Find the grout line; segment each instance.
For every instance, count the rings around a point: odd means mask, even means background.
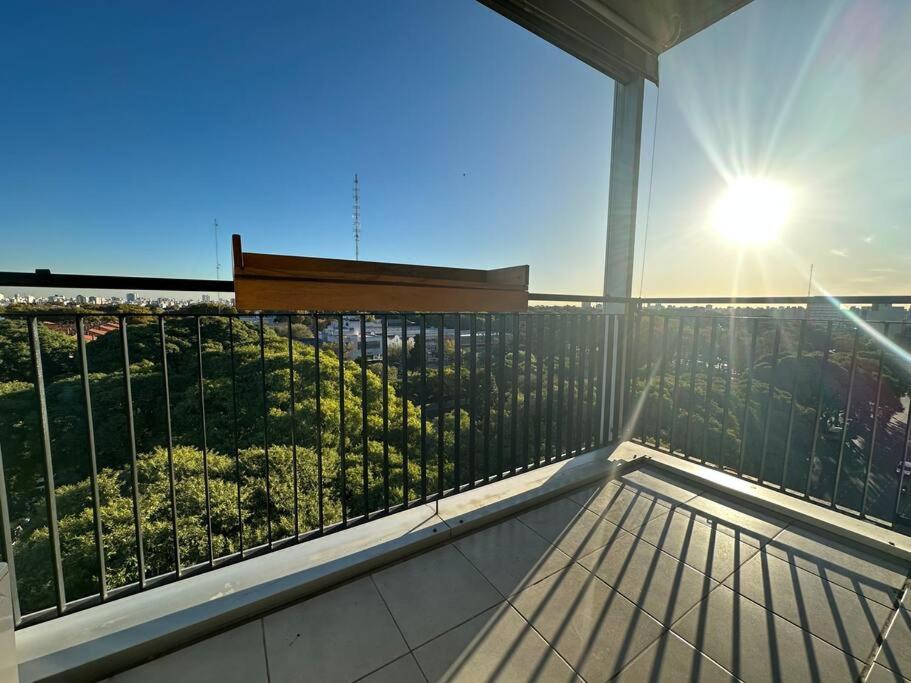
[[[380,598],[390,617],[395,625],[406,648],[409,652],[413,651],[404,635],[404,634],[386,600],[384,596],[375,581],[373,573],[370,573],[368,576],[373,587],[377,594]],[[382,666],[384,666],[392,662],[388,662]],[[397,658],[390,661],[396,661]]]
[[[870,676],[887,638],[890,633],[902,610],[902,604],[907,596],[911,587],[911,571],[897,598],[893,611],[890,615],[879,634],[872,650],[866,661],[859,679],[860,683],[866,683]],[[892,671],[889,666],[881,665],[888,670]],[[893,671],[892,673],[899,674]]]
[[[466,554],[457,547],[455,548],[475,569],[494,590],[504,598],[504,602],[517,614],[522,621],[544,641],[550,651],[554,652],[567,666],[570,670],[584,682],[587,680],[573,667],[544,635],[532,624],[522,614],[513,604],[510,596],[504,594],[496,588],[483,572],[468,558]],[[544,580],[568,568],[572,563],[560,568],[514,594],[517,595]],[[454,542],[452,546],[457,546]]]
[[[264,618],[259,618],[261,626],[262,641],[263,647],[263,652],[266,666],[267,682],[271,683],[271,676],[269,664],[268,650],[266,640]]]
[[[404,654],[399,656],[375,669],[368,672],[354,680],[352,683],[357,683],[376,673],[384,668],[393,664],[405,658],[409,657],[413,659],[426,683],[428,679],[421,668],[414,655],[410,650]]]

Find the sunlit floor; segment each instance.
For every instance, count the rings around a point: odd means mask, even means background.
[[[881,557],[674,479],[655,470],[641,469],[618,481],[578,490],[571,494],[112,678],[117,681],[372,681],[606,681],[770,680],[885,681],[911,677],[911,615],[901,606],[909,566],[890,558]]]

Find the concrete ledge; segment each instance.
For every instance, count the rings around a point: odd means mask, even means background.
[[[615,478],[638,467],[638,463],[633,466],[631,454],[634,444],[625,443],[619,445],[602,448],[573,458],[557,462],[441,500],[437,504],[437,513],[449,527],[453,536],[457,536],[563,494],[571,490],[593,482]]]
[[[911,562],[911,537],[890,530],[852,516],[740,478],[734,475],[641,445],[627,442],[618,446],[616,459],[628,462],[635,460],[643,465],[651,465],[690,480],[709,485],[717,491],[794,520],[805,526],[820,529],[876,551]]]
[[[16,648],[21,682],[44,680],[95,680],[137,664],[248,619],[448,539],[449,530],[430,505],[421,505],[335,534],[267,554],[17,631]]]

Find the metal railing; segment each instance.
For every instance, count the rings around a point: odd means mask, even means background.
[[[761,304],[824,304],[799,310],[773,309],[711,308],[719,299],[675,300],[692,304],[689,309],[663,306],[661,300],[650,300],[654,307],[637,306],[629,330],[628,437],[649,446],[729,472],[740,477],[889,527],[900,528],[911,515],[911,504],[905,490],[911,477],[909,403],[911,399],[911,323],[906,312],[891,311],[892,320],[873,322],[877,314],[843,309],[839,300],[799,297],[780,299],[761,297]],[[908,301],[909,297],[857,297],[850,298],[853,303]],[[733,300],[735,304],[754,303],[749,300]]]
[[[621,389],[615,369],[624,357],[624,316],[595,310],[512,314],[288,313],[249,316],[224,313],[93,314],[0,312],[0,336],[19,358],[0,370],[0,480],[0,519],[3,557],[10,565],[16,626],[24,626],[341,529],[600,447],[619,434]],[[86,331],[104,321],[106,333],[90,338]]]
[[[911,297],[715,297],[696,299],[638,299],[531,293],[533,302],[602,303],[604,308],[531,309],[521,314],[298,313],[243,315],[215,311],[142,314],[0,312],[0,548],[10,565],[16,626],[25,626],[367,521],[627,438],[900,531],[911,515],[907,486],[911,473],[911,325],[907,318],[872,324],[841,304],[911,303]],[[100,286],[92,277],[0,273],[0,284],[73,284]],[[160,287],[215,290],[212,281],[153,280]],[[117,278],[117,284],[136,290],[147,281]]]

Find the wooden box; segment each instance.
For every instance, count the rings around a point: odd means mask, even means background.
[[[430,312],[514,312],[527,310],[529,269],[527,265],[491,270],[482,270],[263,254],[242,251],[240,235],[233,235],[233,266],[236,306],[239,311],[321,311],[347,312],[351,311]]]

